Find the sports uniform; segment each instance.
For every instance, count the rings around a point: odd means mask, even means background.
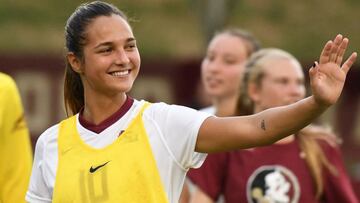
[[[214,200],[216,200],[220,194],[224,194],[225,199],[227,203],[244,202],[254,203],[269,200],[276,202],[298,202],[315,203],[319,202],[315,197],[315,193],[314,182],[300,149],[298,139],[286,144],[278,144],[246,150],[241,150],[209,156],[206,161],[200,169],[192,170],[187,174],[192,181]],[[354,203],[358,202],[351,187],[349,179],[344,168],[339,149],[331,146],[325,141],[319,141],[324,152],[330,163],[334,165],[338,171],[338,176],[334,176],[328,171],[324,169],[324,190],[322,198],[323,202],[332,203],[340,202],[347,203]]]
[[[7,75],[0,73],[0,158],[0,202],[25,202],[25,195],[31,171],[32,155],[29,133],[25,120],[22,106],[19,94],[15,82]]]
[[[202,122],[211,115],[184,107],[162,103],[155,103],[144,109],[145,101],[139,101],[128,98],[121,109],[104,122],[108,124],[105,129],[97,131],[83,121],[78,114],[46,130],[39,138],[36,146],[33,172],[26,198],[31,202],[51,202],[52,200],[62,202],[62,197],[58,195],[63,191],[77,193],[79,196],[64,195],[64,199],[70,196],[66,201],[75,200],[81,201],[85,198],[90,201],[118,202],[122,200],[126,202],[162,202],[161,197],[162,192],[167,202],[176,202],[179,197],[187,170],[192,167],[199,167],[207,155],[194,152],[198,131]],[[75,177],[75,181],[61,179],[67,176],[76,169],[84,170],[71,177]],[[155,199],[143,199],[152,196],[144,194],[157,194],[153,191],[159,191]],[[120,188],[118,192],[113,192],[113,184]],[[78,187],[65,187],[69,184],[79,184]],[[146,165],[150,170],[143,170]],[[142,140],[139,144],[137,140]],[[127,164],[122,165],[122,161]],[[147,184],[152,183],[151,187]],[[77,183],[83,181],[83,184]]]

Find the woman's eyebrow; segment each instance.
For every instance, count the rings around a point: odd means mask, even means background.
[[[110,46],[114,43],[110,42],[103,42],[99,44],[94,47],[95,49],[101,46]],[[132,37],[128,38],[125,40],[128,44],[128,42],[136,41],[136,39]]]

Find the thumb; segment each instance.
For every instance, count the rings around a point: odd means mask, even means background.
[[[314,78],[317,72],[317,62],[315,61],[313,65],[309,70],[309,75],[310,79]]]

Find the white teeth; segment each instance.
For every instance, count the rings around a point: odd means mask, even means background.
[[[124,76],[128,74],[129,74],[130,71],[128,70],[125,70],[123,71],[112,72],[111,75],[113,76]]]

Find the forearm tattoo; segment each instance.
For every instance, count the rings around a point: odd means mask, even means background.
[[[261,123],[261,129],[265,131],[266,130],[265,121],[266,120],[262,120]]]

